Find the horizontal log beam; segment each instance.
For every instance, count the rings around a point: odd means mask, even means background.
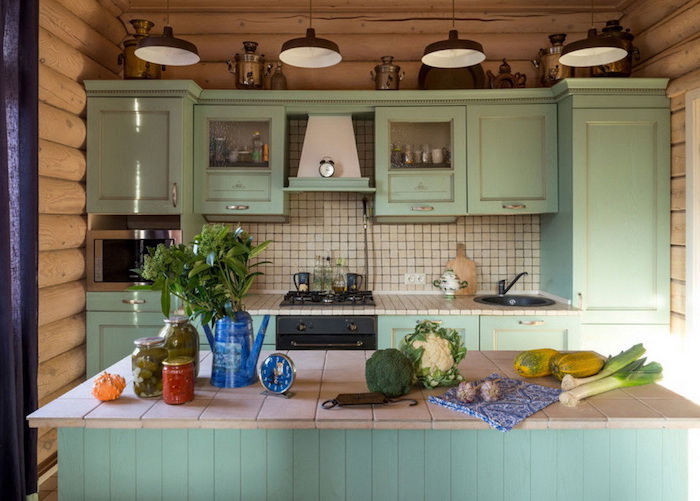
[[[81,214],[85,213],[86,205],[86,189],[83,183],[44,177],[39,176],[39,212],[42,214]]]
[[[689,69],[700,68],[700,32],[691,39],[688,39],[683,43],[669,48],[660,53],[648,60],[634,67],[633,77],[664,77],[672,79],[678,78],[689,72]]]
[[[671,210],[685,210],[686,206],[686,177],[677,177],[671,179]]]
[[[40,26],[39,35],[39,54],[40,62],[48,66],[73,80],[79,82],[90,79],[103,80],[116,79],[120,78],[119,74],[110,70],[79,51],[75,49],[45,29]]]
[[[97,0],[58,0],[58,2],[71,12],[81,19],[87,22],[95,30],[116,45],[119,46],[127,34],[126,28],[116,17],[120,14],[115,14],[111,12]]]
[[[38,330],[39,363],[43,363],[61,354],[74,348],[85,344],[86,336],[86,313],[82,313],[41,326]]]
[[[641,34],[646,30],[656,24],[668,17],[688,3],[688,0],[666,0],[662,1],[656,0],[632,0],[622,7],[624,12],[621,21],[622,25],[631,29],[634,33]]]
[[[38,266],[38,281],[39,287],[46,287],[71,282],[85,278],[85,253],[84,249],[67,249],[65,250],[44,251],[39,253]]]
[[[39,12],[40,25],[72,47],[78,50],[117,74],[120,70],[117,59],[121,49],[98,32],[83,20],[55,0],[41,0]]]
[[[39,250],[44,251],[65,249],[80,248],[85,246],[87,225],[86,216],[82,215],[63,215],[39,214]]]
[[[79,314],[85,311],[86,303],[85,292],[85,281],[80,281],[39,289],[39,318],[38,325],[41,326],[69,317]]]
[[[685,284],[686,283],[673,280],[672,279],[670,288],[671,296],[670,306],[672,311],[683,314],[685,314],[686,309]]]
[[[37,444],[37,464],[40,464],[50,459],[53,455],[57,453],[58,441],[58,434],[56,428],[50,428],[46,429],[39,429],[39,432],[46,431],[38,437]]]
[[[86,108],[87,98],[85,89],[81,84],[64,75],[44,64],[39,64],[39,100],[54,107],[80,116],[84,116],[86,112]]]
[[[369,73],[376,63],[372,62],[342,62],[332,68],[318,69],[308,69],[289,67],[285,67],[284,71],[287,79],[289,89],[298,90],[321,90],[325,89],[336,90],[367,90],[375,88],[370,78]],[[169,67],[163,78],[174,79],[191,79],[205,89],[230,89],[235,87],[235,81],[233,75],[229,74],[224,63],[201,63],[191,66]],[[406,74],[400,86],[402,90],[418,89],[418,76],[421,64],[417,62],[407,62],[400,65]],[[521,72],[527,76],[527,87],[535,86],[535,71],[530,61],[509,61],[512,73]],[[481,65],[494,74],[498,74],[498,67],[501,61],[487,61]]]
[[[685,143],[679,143],[671,146],[671,176],[680,176],[685,175]]]
[[[47,395],[40,399],[39,400],[39,406],[45,405],[49,402],[52,401],[76,387],[86,380],[85,379],[84,375],[77,378],[66,385],[60,388],[54,392]]]
[[[684,335],[686,325],[685,316],[686,315],[671,311],[670,328],[672,334],[677,335]]]
[[[39,103],[39,138],[51,141],[76,148],[84,149],[86,142],[86,120],[75,115],[43,103]]]
[[[124,12],[130,8],[129,0],[98,0],[99,3],[114,16],[118,17]]]
[[[39,174],[42,176],[74,181],[85,181],[86,171],[86,155],[85,151],[79,149],[43,139],[39,139]]]
[[[682,109],[671,114],[671,144],[685,143],[686,139],[685,118],[686,116],[685,109]]]
[[[680,211],[676,212],[671,212],[671,244],[685,246],[686,244],[686,215],[684,211]]]
[[[667,95],[671,98],[685,94],[686,92],[700,87],[700,68],[698,68],[678,78],[671,80],[667,89]]]
[[[40,399],[64,387],[73,381],[84,376],[86,368],[85,353],[85,349],[83,345],[72,349],[39,365],[38,367],[37,382],[38,398]]]
[[[677,280],[686,280],[686,248],[683,246],[671,246],[671,278]]]
[[[213,34],[285,34],[302,37],[308,25],[308,14],[298,11],[283,13],[276,7],[265,10],[259,8],[258,12],[249,13],[223,12],[204,12],[199,9],[189,12],[176,12],[171,10],[170,23],[178,37],[186,38],[190,35]],[[353,5],[353,13],[342,15],[315,10],[313,24],[318,36],[331,39],[339,34],[372,34],[431,33],[439,37],[446,37],[451,25],[451,15],[425,12],[423,2],[420,8],[410,11],[374,12],[362,11]],[[551,9],[537,11],[520,14],[477,12],[456,16],[456,27],[464,37],[478,40],[481,33],[539,33],[545,35],[553,33],[586,33],[591,24],[590,11],[553,16]],[[161,32],[165,19],[165,12],[161,9],[135,12],[132,8],[121,17],[126,23],[131,19],[148,19],[155,23],[154,32]],[[619,18],[620,13],[616,11],[596,12],[596,23],[603,24],[606,20]],[[393,44],[379,49],[384,53],[396,48]],[[233,51],[240,49],[232,46]]]

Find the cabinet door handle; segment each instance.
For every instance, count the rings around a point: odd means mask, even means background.
[[[518,210],[525,209],[527,205],[523,204],[503,204],[502,207],[504,209]]]
[[[520,319],[519,324],[523,325],[532,326],[537,326],[544,325],[545,321],[541,320],[535,320],[525,321],[521,320]]]
[[[171,193],[171,198],[173,206],[173,207],[177,207],[178,197],[177,187],[177,183],[173,183]]]
[[[249,209],[249,205],[229,205],[225,207],[228,210],[247,210]]]
[[[577,293],[577,294],[579,301],[579,309],[584,310],[585,310],[584,300],[583,295],[581,292]]]
[[[122,299],[122,303],[127,304],[135,305],[138,304],[145,304],[147,301],[144,299]]]
[[[411,210],[416,211],[430,211],[434,210],[434,207],[430,206],[413,206],[411,209]]]

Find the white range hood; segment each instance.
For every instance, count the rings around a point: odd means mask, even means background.
[[[301,154],[297,177],[289,177],[289,187],[284,191],[330,191],[373,192],[377,190],[369,187],[369,177],[361,177],[357,147],[354,134],[351,115],[310,115],[308,121]],[[335,172],[332,177],[322,177],[319,171],[319,166],[324,158],[329,158],[334,162]]]

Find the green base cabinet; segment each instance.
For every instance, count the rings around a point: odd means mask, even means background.
[[[439,317],[442,327],[456,329],[468,350],[479,350],[479,316],[457,316],[451,317],[443,315],[428,315],[424,316],[378,316],[378,349],[394,348],[398,348],[401,340],[408,334],[413,333],[417,322],[425,320],[435,320]]]
[[[286,215],[288,211],[288,195],[283,191],[285,176],[286,117],[284,106],[243,106],[197,105],[195,109],[195,168],[194,187],[196,212],[209,215],[231,216],[236,222],[252,215]],[[254,132],[260,133],[261,140],[268,148],[267,159],[253,157],[250,149]]]
[[[518,105],[468,105],[467,111],[468,214],[524,214],[556,212],[558,207],[557,184],[557,104],[522,104]]]
[[[123,429],[59,428],[58,481],[59,501],[134,500],[154,501],[205,500],[299,500],[308,501],[359,500],[499,501],[526,500],[550,501],[569,500],[592,501],[686,501],[688,497],[687,431],[678,429],[514,430],[507,433],[493,430],[349,430]]]
[[[87,212],[117,214],[182,214],[192,212],[192,133],[194,100],[201,90],[191,81],[149,82],[137,81],[88,81],[84,83],[88,91],[87,172]]]
[[[560,350],[580,350],[580,320],[578,316],[527,316],[523,317],[515,316],[480,316],[480,350],[513,350],[517,351],[544,348],[550,348]]]
[[[666,79],[635,79],[617,84],[623,93],[615,93],[613,88],[601,93],[596,80],[575,79],[559,84],[563,97],[559,104],[560,202],[559,213],[541,217],[541,289],[572,300],[573,305],[583,310],[582,324],[669,324],[670,280],[670,116],[668,99],[665,95]]]

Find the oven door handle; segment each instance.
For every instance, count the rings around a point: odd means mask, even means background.
[[[364,342],[359,340],[354,343],[300,343],[293,340],[289,343],[293,346],[298,347],[322,347],[326,348],[335,347],[359,347],[364,345]]]

